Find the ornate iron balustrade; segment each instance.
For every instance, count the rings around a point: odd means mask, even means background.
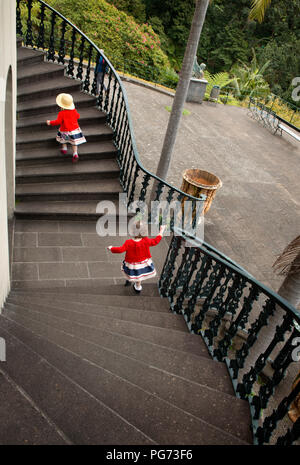
[[[300,391],[300,385],[287,397],[275,402],[274,396],[275,390],[283,379],[287,369],[293,361],[292,355],[295,350],[293,343],[300,334],[300,313],[284,299],[262,284],[228,258],[204,242],[188,235],[185,231],[174,228],[174,233],[159,283],[160,295],[168,298],[173,312],[183,315],[190,331],[201,335],[211,355],[215,360],[224,361],[227,365],[236,395],[243,399],[248,399],[250,406],[254,443],[259,444],[268,443],[278,423],[287,413],[289,406]],[[290,430],[288,427],[285,435],[277,440],[277,444],[290,444],[300,436],[300,418]],[[263,370],[267,365],[270,372],[267,377]]]
[[[103,57],[107,65],[106,84],[102,78],[99,95],[97,97],[97,107],[107,115],[107,123],[113,129],[114,143],[117,149],[117,160],[120,170],[120,183],[128,199],[128,205],[135,201],[147,204],[152,200],[157,201],[181,201],[183,198],[192,202],[193,211],[200,206],[202,211],[206,196],[202,195],[199,199],[184,193],[156,176],[144,168],[139,157],[133,132],[133,127],[126,92],[120,78],[110,61],[86,35],[62,15],[42,0],[16,0],[16,14],[17,34],[23,37],[25,45],[46,51],[46,59],[66,66],[66,73],[69,77],[80,80],[82,84],[82,91],[97,96],[97,75],[95,69],[100,57]],[[150,197],[154,187],[154,193]],[[136,211],[140,210],[137,205]]]

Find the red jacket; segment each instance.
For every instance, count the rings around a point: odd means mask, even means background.
[[[60,131],[65,132],[73,131],[79,127],[78,122],[79,117],[80,119],[80,115],[75,108],[72,110],[61,110],[58,114],[58,116],[56,120],[54,120],[50,121],[50,125],[54,126],[56,125],[60,125]]]
[[[141,262],[151,257],[150,251],[149,247],[157,245],[161,241],[162,237],[160,234],[153,239],[145,237],[138,241],[132,239],[126,240],[124,244],[120,247],[112,247],[111,250],[112,253],[121,253],[126,252],[125,261],[131,263],[136,263]]]

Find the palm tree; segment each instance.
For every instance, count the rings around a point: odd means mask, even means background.
[[[241,61],[233,66],[230,73],[234,76],[234,80],[233,80],[236,91],[237,97],[248,95],[249,96],[260,97],[270,95],[270,89],[268,84],[265,80],[263,76],[264,73],[270,64],[270,60],[261,66],[259,66],[254,49],[252,49],[253,57],[250,66],[248,64]]]
[[[176,137],[184,104],[186,100],[189,85],[199,41],[208,5],[210,0],[196,0],[195,10],[188,41],[185,52],[179,79],[170,116],[161,154],[156,175],[162,179],[165,179],[167,174]]]
[[[272,0],[252,0],[251,11],[250,9],[249,19],[253,20],[257,20],[260,24],[263,21],[266,10],[270,5]]]

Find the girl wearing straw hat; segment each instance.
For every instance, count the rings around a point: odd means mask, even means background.
[[[62,145],[61,149],[61,153],[65,155],[67,152],[67,143],[71,143],[73,150],[73,157],[72,161],[77,162],[79,157],[78,156],[78,151],[77,146],[81,144],[86,142],[86,140],[80,129],[78,122],[80,115],[75,108],[73,98],[70,94],[60,93],[56,98],[56,102],[58,106],[63,109],[58,113],[58,116],[56,120],[47,120],[47,125],[55,126],[60,124],[60,127],[57,134],[56,139]]]

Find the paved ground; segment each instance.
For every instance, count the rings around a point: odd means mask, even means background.
[[[205,240],[239,263],[258,279],[276,291],[283,278],[274,275],[271,267],[275,260],[287,244],[299,234],[300,218],[300,185],[299,181],[300,165],[300,145],[289,136],[275,136],[247,115],[246,109],[221,105],[215,106],[205,101],[203,104],[186,103],[185,108],[191,112],[189,116],[183,115],[167,180],[175,186],[180,187],[182,180],[181,173],[188,168],[199,168],[212,172],[221,178],[223,186],[218,193],[206,217]],[[146,168],[154,172],[157,165],[170,113],[164,107],[172,105],[173,97],[127,82],[125,86],[127,90],[139,155]]]
[[[12,271],[12,286],[17,287],[44,287],[84,286],[91,283],[97,285],[124,282],[124,278],[120,269],[124,254],[113,254],[106,249],[108,245],[122,245],[127,237],[101,237],[96,234],[96,222],[17,220],[15,224]],[[155,247],[151,248],[153,258],[159,276],[168,250],[167,242],[164,238],[161,243]],[[147,282],[156,282],[158,278],[152,278]]]

